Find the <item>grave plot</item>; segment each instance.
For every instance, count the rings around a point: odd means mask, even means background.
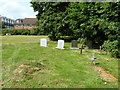
[[[16,68],[13,72],[14,74],[18,73],[19,74],[27,74],[31,75],[38,74],[40,72],[49,72],[49,71],[44,63],[39,61],[33,61],[29,62],[25,62],[25,63],[18,66],[18,68]]]
[[[117,81],[119,80],[117,79],[112,75],[107,73],[110,72],[105,70],[101,67],[95,67],[97,66],[93,67],[96,72],[97,70],[100,76],[103,80],[111,82],[112,81],[114,82]]]

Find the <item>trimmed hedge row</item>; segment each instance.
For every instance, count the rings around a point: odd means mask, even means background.
[[[8,33],[12,35],[46,35],[41,31],[39,30],[41,29],[35,28],[31,29],[2,29],[2,35],[6,35],[6,33]],[[66,42],[70,42],[72,40],[77,40],[78,38],[77,37],[69,36],[58,36],[48,35],[48,36],[51,40],[55,40],[62,39],[66,41]]]
[[[38,28],[35,28],[31,29],[2,29],[2,35],[6,35],[6,33],[10,33],[12,35],[43,35],[42,31],[41,33],[40,30]]]
[[[49,38],[54,41],[61,39],[65,41],[66,42],[71,42],[71,40],[77,40],[79,38],[72,36],[61,36],[57,37],[59,36],[55,36],[53,37],[52,35],[48,35]]]

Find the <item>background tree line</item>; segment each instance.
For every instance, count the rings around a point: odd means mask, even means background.
[[[106,48],[109,48],[109,52],[116,52],[116,57],[119,57],[119,53],[120,35],[120,19],[119,15],[120,11],[120,2],[31,2],[32,8],[33,6],[34,11],[38,11],[37,17],[38,19],[38,27],[43,35],[49,35],[49,37],[53,40],[61,39],[59,38],[62,36],[71,36],[76,39],[81,38],[86,38],[87,41],[91,41],[92,44],[96,46],[100,46],[100,45],[104,44],[104,48],[106,44],[107,45],[105,50],[107,51],[108,49]],[[113,45],[115,44],[114,50],[108,45]],[[110,41],[107,41],[108,40]]]
[[[120,19],[119,15],[120,11],[120,2],[103,2],[105,3],[97,2],[31,2],[34,11],[38,11],[37,17],[38,19],[38,27],[43,35],[49,35],[49,38],[50,36],[52,40],[55,40],[60,39],[61,36],[71,36],[76,39],[81,38],[85,38],[88,40],[86,41],[91,41],[93,45],[98,46],[102,45],[103,43],[107,43],[109,44],[104,44],[104,47],[105,45],[109,45],[110,42],[115,43],[115,47],[116,46],[114,51],[116,50],[118,56],[119,51],[120,35]],[[108,40],[110,41],[108,43],[107,41],[105,42],[103,41]],[[108,47],[109,47],[111,52],[111,48],[108,46],[105,47]]]

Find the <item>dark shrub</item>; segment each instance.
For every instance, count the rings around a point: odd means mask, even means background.
[[[112,53],[111,54],[111,56],[119,58],[120,57],[119,46],[118,40],[113,40],[115,41],[106,40],[108,41],[104,41],[103,47],[104,51]]]

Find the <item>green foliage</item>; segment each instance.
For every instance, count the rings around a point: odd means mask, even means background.
[[[97,2],[81,2],[77,3],[73,2],[51,2],[31,2],[34,11],[38,11],[38,15],[37,16],[39,20],[39,27],[41,31],[42,29],[43,34],[51,36],[53,36],[53,38],[56,38],[60,36],[73,36],[78,38],[82,36],[82,33],[87,39],[88,40],[92,40],[94,44],[101,45],[103,44],[104,40],[105,40],[112,37],[115,39],[118,34],[119,28],[117,27],[120,27],[119,19],[117,19],[119,15],[118,14],[120,11],[116,8],[120,7],[120,3],[118,2],[111,2],[113,3],[107,2],[103,3]]]
[[[43,33],[38,29],[40,28],[35,28],[31,29],[2,29],[2,34],[5,35],[7,34],[5,33],[10,33],[12,35],[42,35]]]
[[[60,39],[65,40],[65,42],[71,42],[71,40],[76,40],[77,38],[73,36],[60,36]]]
[[[112,48],[111,44],[112,46],[112,42],[109,41],[111,40],[106,40],[108,41],[104,41],[103,46],[103,50],[107,52],[107,53],[111,51],[111,46]]]
[[[86,39],[87,38],[78,38],[78,40],[77,41],[81,44],[83,45],[84,43],[85,45]]]
[[[54,36],[54,37],[50,34],[47,36],[52,40],[56,40],[61,39],[66,41],[64,42],[72,42],[70,41],[76,39],[74,40],[78,39],[73,36],[56,36],[58,37]],[[53,33],[53,35],[54,35],[54,34]]]
[[[53,38],[57,38],[61,36],[70,36],[72,35],[72,31],[73,30],[69,29],[69,19],[68,21],[66,16],[67,16],[66,8],[68,7],[69,3],[70,2],[65,3],[61,2],[62,3],[58,2],[54,3],[50,2],[44,3],[46,2],[42,2],[36,3],[38,2],[32,2],[32,6],[36,12],[37,11],[38,11],[38,15],[37,16],[39,20],[39,28],[43,33],[45,35],[53,36]],[[37,6],[39,5],[40,7]]]
[[[56,40],[56,36],[53,35],[55,34],[50,34],[47,36],[51,39],[49,40],[54,40],[52,41]]]
[[[110,52],[113,57],[120,57],[120,53],[118,47],[119,49],[119,44],[117,40],[110,42],[112,41],[108,40],[104,42],[103,47],[105,48],[103,48],[106,52]]]
[[[37,17],[39,20],[39,29],[42,33],[44,35],[50,35],[48,36],[52,39],[50,40],[56,40],[62,36],[72,36],[77,39],[83,37],[87,39],[88,41],[92,41],[93,45],[94,46],[98,46],[102,45],[105,40],[109,40],[112,41],[117,40],[118,36],[120,36],[120,20],[119,16],[120,10],[119,11],[120,6],[120,2],[103,2],[105,3],[99,2],[31,2],[32,8],[33,6],[34,11],[38,11]]]
[[[30,29],[30,35],[41,35],[41,33],[39,29],[40,28],[32,28],[34,29]]]
[[[25,35],[29,34],[29,30],[27,29],[2,29],[2,34],[5,35],[7,34],[5,33],[10,33],[12,35]]]
[[[78,40],[77,40],[81,45],[81,49],[80,54],[82,54],[83,44],[85,44],[86,40],[86,38],[78,38]]]

